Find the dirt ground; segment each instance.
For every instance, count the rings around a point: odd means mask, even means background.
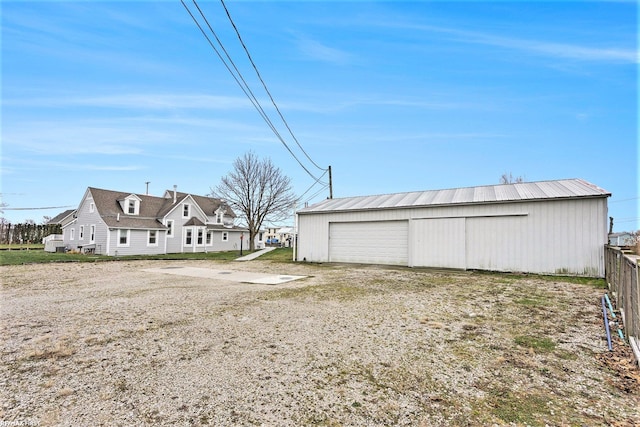
[[[574,425],[640,426],[640,385],[628,348],[616,341],[616,352],[607,352],[600,302],[604,289],[559,279],[362,266],[290,264],[262,261],[242,263],[202,261],[134,261],[1,267],[0,334],[2,341],[0,375],[0,425],[103,425],[108,426],[153,425],[377,426]],[[162,274],[143,270],[182,266],[308,276],[304,279],[277,285],[249,284],[217,279]]]

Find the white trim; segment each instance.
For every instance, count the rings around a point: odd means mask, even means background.
[[[166,235],[166,237],[171,238],[173,238],[175,235],[175,220],[171,219],[166,219],[164,225],[168,227]],[[168,225],[171,224],[171,226]]]
[[[227,231],[223,231],[222,233],[222,237],[221,241],[225,242],[229,240],[229,233]]]
[[[71,228],[70,231],[70,239],[68,240],[72,241],[75,240],[75,228]]]
[[[205,244],[205,229],[201,228],[197,228],[196,231],[195,236],[196,234],[196,243],[195,241],[196,246],[204,246]]]
[[[182,218],[188,218],[190,217],[191,209],[191,204],[189,203],[182,203]],[[185,207],[186,209],[186,216],[185,213]]]
[[[89,205],[89,213],[94,213],[95,209],[95,205],[92,201]]]
[[[130,229],[117,229],[117,247],[129,247],[130,245],[131,236]],[[125,231],[126,233],[126,243],[121,243],[121,232],[122,232]]]
[[[149,229],[148,231],[147,229],[147,247],[157,247],[158,245],[158,241],[159,237],[158,234],[158,230],[153,229]],[[151,243],[150,241],[151,237],[151,233],[155,233],[154,235],[155,243]]]
[[[84,239],[84,225],[80,225],[79,228],[79,234],[78,239],[79,241],[83,241]]]
[[[213,230],[206,230],[205,239],[205,246],[211,246],[213,243]]]
[[[90,237],[89,235],[90,244],[94,244],[95,242],[96,226],[97,225],[93,224],[91,225],[90,226]]]

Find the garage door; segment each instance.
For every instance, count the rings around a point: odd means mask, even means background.
[[[468,269],[475,269],[501,271],[528,271],[527,243],[524,235],[527,228],[527,216],[504,216],[502,217],[468,218],[466,224],[466,256]]]
[[[363,222],[331,223],[329,233],[329,258],[331,262],[343,262],[400,265],[408,265],[408,221],[380,221],[378,222]]]
[[[435,218],[433,219],[414,219],[411,223],[412,265],[414,267],[431,267],[465,269],[465,218]]]

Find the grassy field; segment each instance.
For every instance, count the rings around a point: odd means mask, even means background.
[[[46,252],[41,249],[19,250],[0,250],[0,265],[15,265],[49,263],[76,262],[96,262],[130,260],[205,260],[228,261],[234,260],[240,256],[238,251],[200,253],[191,253],[156,255],[124,256],[116,257],[89,254],[65,253],[54,253]],[[292,249],[288,248],[279,248],[263,256],[266,259],[285,262],[292,260]],[[243,255],[247,255],[251,251],[243,251]]]

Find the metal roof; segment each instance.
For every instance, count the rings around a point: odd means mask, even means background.
[[[595,185],[581,179],[566,179],[560,180],[532,182],[436,190],[343,198],[329,199],[299,210],[299,214],[331,212],[369,210],[374,209],[392,209],[396,208],[438,206],[512,202],[528,201],[604,197],[608,197],[612,194]]]

